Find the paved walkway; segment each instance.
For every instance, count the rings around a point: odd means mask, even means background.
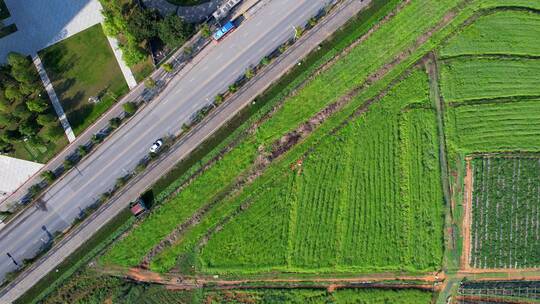
[[[186,21],[190,23],[197,23],[203,21],[214,12],[217,8],[219,4],[223,2],[223,0],[212,0],[202,4],[194,6],[179,6],[172,4],[166,0],[142,0],[143,4],[148,8],[152,8],[156,9],[163,15],[169,15],[175,13]]]
[[[39,57],[36,53],[32,55],[33,62],[37,69],[44,86],[51,101],[53,105],[55,111],[58,116],[62,126],[70,143],[75,141],[75,135],[73,131],[65,114],[61,104],[55,92],[51,82]]]
[[[122,73],[130,90],[136,87],[137,86],[137,82],[131,70],[128,66],[123,59],[123,54],[121,49],[119,47],[117,38],[109,37],[107,35],[107,39],[112,49],[116,59],[118,63]]]

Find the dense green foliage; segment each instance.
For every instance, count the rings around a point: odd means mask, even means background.
[[[447,117],[448,121],[447,128],[457,149],[467,152],[489,152],[518,150],[519,151],[540,151],[540,99],[498,103],[486,103],[456,106],[448,109]]]
[[[388,303],[397,304],[426,304],[431,302],[431,293],[417,290],[387,290],[365,289],[340,289],[331,293],[320,290],[301,289],[299,290],[269,290],[215,291],[207,291],[203,293],[203,301],[210,304],[225,303],[275,303],[316,304],[334,303],[339,304],[384,304]]]
[[[468,100],[488,99],[502,97],[540,96],[540,59],[492,58],[458,58],[443,61],[441,68],[441,92],[446,102],[460,102]]]
[[[470,265],[476,268],[513,268],[536,267],[540,266],[540,239],[539,235],[540,207],[540,159],[523,157],[509,158],[489,158],[478,158],[473,160],[474,180],[474,195],[472,203],[471,252]]]
[[[7,58],[7,64],[0,67],[0,153],[9,153],[22,158],[32,160],[42,160],[24,153],[24,144],[28,148],[43,151],[47,151],[56,139],[62,136],[63,131],[52,113],[52,109],[45,93],[35,66],[30,58],[17,53],[10,53]]]
[[[136,265],[149,250],[178,225],[189,217],[196,210],[205,204],[211,202],[214,196],[227,188],[238,175],[250,167],[256,156],[258,146],[267,146],[280,136],[313,115],[322,108],[346,93],[350,89],[364,82],[369,75],[390,61],[405,48],[413,44],[424,31],[434,25],[458,1],[448,0],[435,3],[425,0],[417,0],[406,6],[401,13],[396,16],[340,60],[335,63],[330,69],[316,77],[294,96],[287,100],[279,111],[257,129],[257,133],[251,136],[223,158],[218,165],[208,170],[192,184],[181,192],[180,196],[151,214],[147,220],[114,248],[105,258],[106,262],[124,265]]]
[[[76,135],[82,132],[114,104],[117,99],[129,90],[112,50],[103,32],[101,23],[51,46],[39,52],[41,58],[68,119]],[[100,101],[95,104],[88,101],[92,97],[97,97]]]
[[[441,48],[440,55],[446,57],[468,55],[503,54],[540,56],[540,50],[540,14],[535,11],[523,11],[506,10],[493,12],[492,14],[482,15],[473,23],[465,28],[457,35],[450,39],[446,45]]]
[[[372,105],[369,112],[334,135],[326,138],[309,152],[301,164],[292,171],[288,166],[276,176],[267,179],[273,183],[258,186],[255,194],[250,188],[248,200],[254,200],[252,207],[236,217],[212,237],[202,252],[202,267],[207,271],[255,271],[272,267],[291,270],[298,269],[353,269],[370,270],[393,269],[424,270],[438,268],[442,254],[442,208],[443,204],[438,163],[437,141],[434,112],[429,107],[427,92],[427,78],[424,72],[416,72],[389,92],[379,104]]]
[[[130,0],[100,0],[103,7],[104,24],[105,32],[110,36],[116,36],[119,40],[124,59],[128,65],[133,66],[137,64],[143,63],[147,56],[145,48],[148,41],[157,37],[174,48],[193,33],[193,27],[177,16],[170,16],[162,18],[156,10],[142,8],[136,1]]]

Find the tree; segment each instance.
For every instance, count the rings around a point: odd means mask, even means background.
[[[214,99],[214,103],[217,105],[219,105],[224,101],[224,97],[223,94],[217,94]]]
[[[42,126],[46,126],[50,125],[55,124],[58,122],[58,118],[54,115],[49,113],[45,114],[42,114],[38,115],[37,120],[36,118],[37,123],[41,125]]]
[[[54,125],[52,126],[48,126],[43,133],[43,137],[48,140],[51,141],[55,140],[64,135],[64,130],[58,125]]]
[[[135,103],[131,102],[127,102],[123,104],[123,110],[130,116],[134,114],[137,110],[137,105]]]
[[[245,77],[248,79],[250,79],[254,77],[255,75],[255,70],[251,67],[247,68],[247,69],[245,73]]]
[[[11,122],[12,120],[12,116],[8,113],[0,113],[0,128],[8,126]]]
[[[34,120],[28,120],[24,121],[20,124],[18,129],[20,133],[26,136],[30,137],[34,136],[38,133],[39,129],[39,127]]]
[[[202,37],[207,38],[209,38],[211,35],[211,33],[209,25],[207,23],[203,23],[200,28],[200,30]]]
[[[173,67],[170,63],[166,63],[162,65],[163,69],[167,72],[169,73],[173,71]]]
[[[42,178],[49,183],[50,183],[56,179],[56,177],[54,173],[50,170],[49,170],[42,172],[41,175]]]
[[[173,14],[166,17],[158,24],[158,36],[165,44],[173,46],[177,46],[181,44],[192,34],[193,30],[193,26],[185,22],[182,18],[178,16]]]
[[[27,101],[26,104],[29,110],[33,112],[40,113],[41,113],[48,109],[49,105],[48,104],[45,100],[41,99],[34,99]]]
[[[158,24],[159,19],[159,15],[156,10],[148,9],[141,9],[140,7],[136,6],[132,11],[128,18],[127,29],[135,38],[139,42],[149,39],[157,35],[156,24]]]
[[[26,120],[30,118],[32,115],[32,114],[23,102],[15,107],[12,113],[13,115],[14,116],[22,120]]]
[[[21,101],[24,97],[24,96],[16,86],[10,85],[5,88],[4,93],[5,98],[12,102],[19,101]]]
[[[0,152],[4,153],[8,153],[12,151],[13,149],[13,145],[11,143],[0,140]]]
[[[123,58],[127,65],[131,67],[141,62],[146,59],[147,55],[144,50],[138,45],[136,41],[128,35],[127,37],[128,41],[126,44],[121,44],[120,47],[123,52]]]
[[[109,123],[111,128],[114,129],[118,128],[119,127],[121,122],[120,118],[116,117],[111,119],[110,119]]]
[[[70,161],[72,160],[66,158],[63,162],[63,166],[66,171],[72,168],[74,165],[73,161]]]
[[[153,78],[149,77],[150,78],[146,79],[144,83],[145,83],[145,87],[149,89],[155,88],[157,84],[155,80]]]
[[[81,145],[79,147],[78,145],[77,152],[78,154],[81,158],[88,154],[88,148],[86,146],[82,145]]]
[[[235,84],[233,84],[229,86],[228,91],[232,94],[238,91],[238,86]]]
[[[11,75],[18,81],[22,83],[27,83],[27,84],[35,82],[37,79],[37,72],[32,62],[28,57],[18,53],[12,52],[8,54],[7,59],[8,63],[11,67]]]

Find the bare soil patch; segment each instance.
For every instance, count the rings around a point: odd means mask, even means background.
[[[471,232],[470,230],[472,222],[472,206],[473,184],[473,175],[471,165],[471,159],[472,158],[468,157],[465,159],[466,163],[466,173],[464,179],[464,187],[463,208],[464,212],[462,226],[463,247],[462,252],[460,264],[462,270],[470,270],[471,238]]]

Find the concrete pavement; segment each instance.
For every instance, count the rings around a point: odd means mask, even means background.
[[[65,114],[62,106],[52,85],[51,81],[48,76],[45,69],[43,64],[40,58],[37,54],[32,54],[32,60],[37,70],[44,87],[47,93],[55,111],[64,130],[68,140],[70,143],[74,142],[76,138],[74,133],[68,120]]]
[[[336,11],[336,15],[319,24],[316,31],[311,31],[266,70],[250,81],[250,86],[245,87],[233,98],[220,107],[171,149],[163,161],[153,164],[147,173],[134,179],[127,188],[102,208],[39,261],[28,271],[22,274],[18,280],[3,290],[0,302],[7,303],[17,297],[30,287],[87,239],[100,227],[119,212],[180,159],[184,157],[238,111],[283,74],[289,68],[296,64],[298,59],[303,57],[362,8],[367,4],[361,1],[350,1],[348,6]],[[3,272],[10,263],[4,251],[4,245],[7,244],[13,255],[20,259],[19,252],[28,248],[10,245],[24,243],[35,244],[34,239],[42,237],[43,231],[36,231],[39,225],[52,220],[52,224],[67,223],[70,206],[64,206],[64,210],[59,209],[51,203],[62,205],[53,198],[66,187],[76,195],[74,200],[66,197],[68,204],[76,205],[86,201],[78,198],[88,191],[85,181],[93,178],[88,174],[93,164],[98,163],[96,175],[103,179],[107,178],[99,174],[103,161],[102,156],[113,150],[121,139],[141,126],[152,128],[152,120],[150,125],[145,123],[146,117],[155,118],[156,108],[146,108],[146,113],[136,116],[137,120],[121,128],[122,134],[118,133],[108,141],[109,145],[104,145],[91,161],[82,162],[80,172],[71,177],[71,182],[50,194],[47,204],[47,211],[33,209],[25,212],[28,220],[24,220],[18,225],[11,226],[1,231],[0,252],[1,265]],[[290,3],[284,4],[285,0],[277,0],[259,13],[261,18],[269,18],[276,14],[281,15],[276,24],[283,24],[284,18],[289,19],[284,24],[288,26],[302,23],[321,7],[324,2],[313,3],[314,1]],[[232,45],[240,42],[234,38],[250,37],[257,34],[256,28],[246,26],[244,34],[240,29],[228,38]],[[180,84],[164,92],[158,105],[167,103],[173,92],[182,88]],[[181,82],[188,81],[204,68],[201,64],[208,62],[204,59],[192,73],[187,73]],[[116,158],[117,163],[112,162],[105,174],[110,174],[126,154]],[[294,33],[287,31],[279,36],[286,40]],[[150,143],[143,139],[144,153]],[[265,41],[271,40],[263,33],[259,37]],[[226,44],[227,40],[218,46],[235,49]],[[269,46],[263,44],[259,50],[266,51]],[[169,121],[165,119],[153,122],[156,124]],[[221,53],[209,53],[207,58]],[[275,29],[269,29],[267,33],[275,33]],[[245,70],[244,66],[238,69],[241,73]],[[30,223],[31,218],[39,223]],[[258,18],[253,18],[251,22],[257,22]],[[191,84],[196,91],[197,84]],[[179,102],[174,97],[171,102]],[[244,51],[251,48],[239,48]],[[17,231],[18,237],[12,236]],[[289,15],[285,13],[279,9],[284,9]],[[266,54],[262,51],[260,58]],[[133,143],[138,139],[131,139]],[[21,226],[26,229],[20,231]],[[93,185],[100,182],[96,180]]]
[[[225,91],[230,84],[243,74],[250,65],[258,63],[261,59],[294,34],[292,28],[303,23],[312,16],[325,4],[328,0],[307,0],[299,1],[275,0],[208,52],[198,65],[185,74],[181,75],[162,92],[161,96],[113,134],[94,152],[77,165],[77,169],[69,172],[59,181],[47,190],[42,198],[46,208],[31,208],[26,210],[12,222],[0,231],[0,278],[17,267],[7,255],[8,252],[18,261],[34,256],[43,244],[40,238],[47,236],[41,227],[45,227],[51,233],[65,230],[78,217],[82,210],[95,203],[101,194],[107,191],[114,185],[117,178],[132,170],[142,158],[148,154],[149,145],[158,138],[180,133],[182,124],[189,121],[192,114],[205,105],[211,103],[215,95]]]

